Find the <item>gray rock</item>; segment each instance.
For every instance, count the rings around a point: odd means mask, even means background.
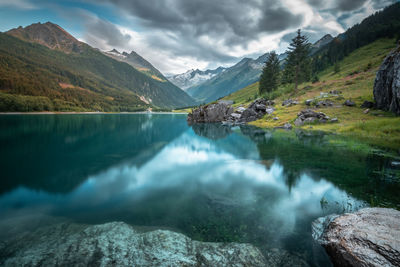
[[[230,106],[222,103],[218,103],[216,104],[211,104],[204,106],[202,106],[193,110],[192,113],[189,113],[187,119],[188,123],[192,124],[193,123],[202,123],[219,122],[227,120],[232,113],[233,113],[233,108]]]
[[[233,113],[229,116],[231,116],[233,120],[239,120],[241,118],[241,114],[237,113]]]
[[[274,108],[270,107],[265,110],[268,115],[272,114],[275,110]]]
[[[329,121],[332,123],[337,123],[339,121],[338,118],[333,118]]]
[[[383,63],[377,73],[374,85],[373,93],[377,108],[380,109],[393,112],[400,116],[400,45],[386,57]]]
[[[234,112],[239,113],[241,113],[239,114],[243,113],[244,110],[245,112],[246,108],[242,107],[238,107],[236,111]]]
[[[289,123],[285,123],[285,124],[281,126],[275,127],[275,129],[280,129],[291,130],[293,128],[291,124]]]
[[[294,123],[297,126],[301,126],[308,123],[314,123],[316,122],[325,123],[331,118],[325,114],[321,112],[316,112],[310,109],[307,109],[300,111],[297,116],[298,116]]]
[[[282,103],[282,106],[284,106],[288,107],[293,105],[297,105],[298,103],[298,101],[290,99],[286,100],[285,99]]]
[[[280,119],[278,117],[274,117],[274,118],[272,119],[276,121]]]
[[[266,105],[262,104],[256,104],[255,107],[256,110],[259,111],[265,111],[267,109]]]
[[[366,108],[370,109],[374,107],[374,103],[369,101],[364,101],[362,105],[361,104],[361,108]]]
[[[347,100],[342,104],[346,106],[352,107],[356,105],[353,101],[349,100]]]
[[[0,247],[0,254],[3,256],[0,261],[0,265],[5,266],[266,266],[265,258],[257,248],[249,244],[229,243],[211,243],[194,241],[182,234],[164,230],[159,230],[143,233],[122,222],[114,222],[100,225],[89,226],[73,224],[60,224],[40,229],[32,233],[17,236]]]
[[[312,229],[314,239],[324,247],[335,266],[400,266],[400,211],[392,209],[376,208],[366,208],[354,213],[346,214],[339,216],[331,216],[317,219],[313,224]]]
[[[234,101],[232,100],[219,100],[218,102],[219,104],[232,105],[234,104]]]
[[[305,103],[307,106],[311,106],[312,102],[315,100],[313,99],[307,99],[305,102]]]
[[[333,106],[333,102],[329,100],[321,100],[323,101],[318,101],[315,106],[318,107],[328,107]]]

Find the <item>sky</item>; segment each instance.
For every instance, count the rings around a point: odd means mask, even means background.
[[[231,66],[244,57],[255,58],[267,52],[274,51],[282,53],[286,50],[297,29],[301,29],[311,42],[315,42],[326,34],[337,35],[377,11],[399,0],[284,0],[278,1],[270,0],[122,0],[0,0],[0,32],[21,26],[26,26],[33,23],[50,21],[59,25],[78,39],[102,50],[110,50],[114,48],[122,52],[136,51],[166,75],[182,73],[190,69],[212,69],[221,66]]]

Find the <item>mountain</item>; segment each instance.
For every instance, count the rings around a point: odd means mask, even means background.
[[[170,81],[177,86],[183,89],[184,90],[186,90],[191,87],[197,86],[201,84],[226,70],[222,67],[218,67],[217,69],[211,70],[202,71],[198,69],[194,70],[193,69],[181,74],[169,76],[167,77],[169,81]]]
[[[312,43],[311,50],[311,55],[315,54],[317,52],[322,48],[327,45],[334,39],[330,34],[327,34],[324,36],[319,40],[313,44]]]
[[[250,58],[245,58],[235,65],[225,70],[211,79],[199,85],[191,87],[186,90],[192,97],[203,103],[211,102],[228,95],[258,81],[265,63],[269,54],[267,53],[254,60]],[[313,51],[317,52],[331,42],[333,38],[329,35],[326,35],[311,46]],[[277,56],[283,65],[288,53],[286,52]]]
[[[142,110],[149,107],[162,108],[171,108],[187,106],[195,104],[194,100],[179,88],[167,81],[158,81],[140,72],[127,63],[121,62],[106,56],[97,49],[77,40],[59,26],[49,22],[44,24],[37,23],[24,28],[20,27],[0,34],[0,110],[7,111],[56,110],[99,111],[127,111]]]
[[[149,62],[141,56],[132,50],[129,54],[125,52],[121,53],[115,49],[112,50],[107,52],[104,52],[104,54],[113,58],[119,61],[125,62],[129,64],[141,72],[147,75],[156,80],[164,82],[167,82],[167,80],[161,72],[157,69]]]
[[[255,60],[250,58],[245,58],[233,66],[224,70],[224,71],[203,83],[197,86],[192,87],[186,90],[192,97],[203,103],[211,102],[230,94],[257,81],[260,76],[265,62],[268,56],[268,53],[261,56]]]
[[[8,31],[7,34],[11,35],[25,41],[38,43],[47,47],[51,49],[55,49],[63,51],[68,53],[73,52],[79,53],[83,51],[85,44],[79,41],[59,26],[55,24],[49,22],[42,24],[40,22],[31,25],[24,28],[20,26],[20,27]]]

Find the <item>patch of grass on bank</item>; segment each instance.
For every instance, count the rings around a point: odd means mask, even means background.
[[[381,39],[355,51],[339,62],[340,71],[335,74],[333,66],[318,74],[320,82],[314,83],[303,83],[297,93],[293,92],[294,85],[280,86],[276,91],[263,96],[276,101],[276,112],[250,124],[263,128],[271,128],[283,125],[288,122],[293,124],[298,112],[309,107],[304,104],[306,99],[329,100],[333,101],[334,106],[315,109],[317,111],[323,112],[332,118],[338,118],[339,122],[335,123],[305,125],[299,128],[319,130],[336,133],[359,139],[372,145],[387,147],[394,149],[400,149],[400,118],[390,113],[372,109],[365,115],[365,108],[360,107],[365,100],[373,102],[373,86],[377,71],[388,53],[396,47],[395,39]],[[224,98],[228,100],[233,100],[237,104],[249,104],[254,99],[258,89],[258,82]],[[298,100],[300,104],[285,108],[281,105],[282,101],[289,98]],[[334,90],[342,91],[341,96],[330,96],[324,99],[320,93],[327,93]],[[348,98],[356,103],[356,107],[349,107],[342,105]],[[273,120],[276,116],[279,120]]]

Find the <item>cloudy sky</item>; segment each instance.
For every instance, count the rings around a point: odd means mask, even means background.
[[[121,51],[136,51],[164,73],[180,73],[193,68],[205,69],[232,65],[244,57],[256,57],[269,51],[284,52],[297,29],[301,28],[311,41],[315,42],[325,34],[337,35],[376,11],[399,0],[283,0],[279,1],[267,0],[102,0],[0,0],[0,31],[6,31],[21,25],[26,26],[36,22],[45,22],[50,21],[61,26],[80,40],[103,50],[117,49]]]

